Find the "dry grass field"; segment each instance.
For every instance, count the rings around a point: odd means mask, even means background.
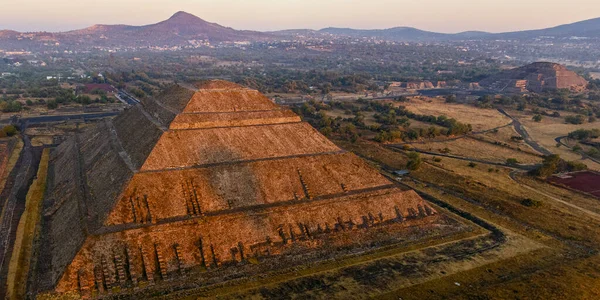
[[[440,150],[447,148],[451,150],[448,154],[500,163],[505,163],[508,158],[516,158],[520,163],[531,164],[540,163],[542,159],[538,156],[533,155],[526,152],[519,151],[496,145],[467,138],[460,139],[444,142],[429,142],[414,144],[412,146],[417,149],[430,152],[440,152]]]
[[[4,161],[1,165],[6,166],[0,170],[0,191],[4,189],[8,177],[16,164],[24,145],[22,140],[16,136],[12,138],[17,139],[16,143],[10,154],[6,157],[7,161]],[[4,201],[1,202],[4,204]]]
[[[439,116],[444,115],[450,118],[453,118],[463,123],[471,124],[474,131],[481,131],[499,127],[511,123],[511,120],[494,109],[482,109],[467,105],[461,104],[451,104],[445,103],[444,99],[440,98],[416,97],[412,97],[409,102],[399,103],[395,104],[398,106],[404,106],[410,111],[417,114]]]
[[[499,142],[504,144],[505,143],[513,147],[521,147],[523,148],[528,147],[526,143],[521,141],[522,142],[515,141],[510,138],[516,136],[520,136],[515,130],[513,126],[508,126],[506,127],[500,128],[495,132],[492,131],[484,133],[479,136],[491,141]]]

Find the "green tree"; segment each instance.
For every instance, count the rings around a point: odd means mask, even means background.
[[[47,103],[47,108],[50,109],[54,109],[58,108],[58,102],[57,104],[56,100],[49,100]]]
[[[409,152],[408,155],[409,160],[407,163],[407,169],[412,170],[418,170],[422,163],[422,160],[419,153],[415,152]]]
[[[13,136],[17,134],[18,132],[17,128],[16,127],[12,125],[9,125],[2,128],[1,134],[5,136]]]
[[[541,122],[543,118],[542,116],[543,115],[537,114],[533,116],[532,120],[536,122]]]
[[[515,158],[508,158],[506,162],[509,165],[513,166],[519,164],[519,161]]]
[[[448,103],[455,103],[457,102],[457,98],[456,95],[447,95],[445,98],[445,102]]]
[[[559,155],[554,154],[545,156],[542,165],[533,171],[533,175],[541,177],[548,177],[557,172],[561,159]]]

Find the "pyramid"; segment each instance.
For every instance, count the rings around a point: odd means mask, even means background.
[[[152,283],[202,271],[233,267],[252,258],[292,256],[294,246],[316,251],[329,248],[327,241],[335,240],[336,245],[344,245],[359,241],[369,242],[369,237],[360,234],[373,227],[383,228],[417,221],[423,224],[436,217],[436,211],[412,190],[402,191],[355,155],[340,149],[290,110],[279,107],[259,92],[224,81],[207,81],[192,86],[174,85],[157,97],[149,97],[112,120],[107,120],[64,142],[51,155],[47,196],[44,204],[43,249],[37,268],[37,290],[54,293],[75,293],[108,292],[115,287],[137,286],[141,282]]]

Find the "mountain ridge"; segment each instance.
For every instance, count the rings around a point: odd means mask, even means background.
[[[451,41],[475,39],[528,39],[546,36],[561,38],[581,37],[588,38],[600,38],[600,18],[591,19],[544,29],[529,30],[499,33],[492,33],[481,31],[468,31],[456,33],[442,33],[423,30],[413,27],[401,26],[384,29],[361,29],[329,27],[318,30],[306,29],[293,29],[265,32],[245,30],[239,30],[206,21],[192,14],[180,10],[165,20],[157,23],[139,26],[120,24],[111,25],[103,24],[97,24],[86,28],[62,32],[34,32],[22,33],[12,30],[0,30],[0,41],[12,40],[16,43],[19,36],[25,34],[31,36],[23,42],[29,42],[53,40],[60,43],[97,46],[115,45],[130,46],[178,46],[185,45],[194,40],[207,40],[211,42],[255,41],[298,36],[308,36],[319,37],[332,36],[358,38],[374,38],[395,41]]]

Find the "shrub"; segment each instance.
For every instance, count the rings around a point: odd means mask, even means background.
[[[447,154],[451,152],[451,151],[450,149],[446,147],[446,148],[440,150],[440,154],[441,153]]]
[[[542,206],[542,203],[539,201],[534,200],[529,198],[522,200],[521,203],[523,206],[537,208]]]
[[[5,136],[13,136],[17,134],[18,132],[17,128],[16,127],[12,125],[9,125],[2,128],[2,134]]]
[[[422,164],[422,160],[419,153],[415,152],[409,152],[408,155],[409,160],[407,163],[407,168],[410,170],[417,170],[420,166]]]
[[[569,124],[583,124],[585,121],[585,117],[581,115],[577,115],[575,116],[569,116],[565,117],[565,122]]]
[[[473,162],[470,162],[468,165],[469,167],[474,168],[478,165],[477,164]]]
[[[506,161],[507,164],[510,165],[516,165],[520,162],[515,158],[508,158]]]
[[[49,100],[47,103],[47,108],[50,109],[56,109],[58,106],[58,102],[57,104],[56,100]]]

